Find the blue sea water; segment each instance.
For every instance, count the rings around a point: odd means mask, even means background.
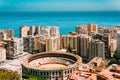
[[[36,25],[47,26],[59,26],[60,28],[60,33],[62,34],[66,34],[70,31],[75,31],[76,24],[77,25],[92,23],[100,25],[98,26],[103,26],[114,27],[120,24],[120,12],[114,11],[105,11],[107,12],[101,11],[93,12],[87,11],[71,12],[73,11],[66,12],[62,12],[62,11],[60,12],[0,12],[0,29],[14,29],[15,33],[15,36],[18,37],[19,37],[19,30],[20,26],[24,25],[28,25],[29,26],[33,25],[38,26]]]

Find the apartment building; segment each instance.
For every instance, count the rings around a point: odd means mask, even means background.
[[[14,31],[11,29],[7,30],[0,30],[0,41],[2,41],[9,38],[13,38],[14,36]]]
[[[5,40],[6,44],[6,56],[10,58],[13,58],[17,56],[22,53],[23,53],[23,39],[21,38],[9,38],[11,39],[7,39]]]
[[[6,59],[6,53],[5,44],[7,43],[3,42],[0,42],[0,63],[4,62]]]
[[[89,44],[89,55],[88,53],[89,57],[89,60],[93,59],[95,57],[102,57],[100,58],[105,59],[105,54],[104,45],[105,47],[104,42],[99,41],[101,40],[96,39],[92,39]]]

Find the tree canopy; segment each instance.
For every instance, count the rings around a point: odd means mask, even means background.
[[[4,70],[0,70],[0,80],[21,80],[21,78],[20,73],[19,75],[17,71]]]
[[[114,57],[110,60],[109,65],[113,64],[117,64],[120,65],[120,52],[116,52],[113,56]]]

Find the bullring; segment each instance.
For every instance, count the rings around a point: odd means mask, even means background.
[[[46,79],[47,80],[54,80],[58,78],[60,80],[66,80],[67,78],[68,77],[69,77],[71,73],[77,69],[78,69],[78,68],[82,62],[82,60],[80,56],[70,53],[66,53],[52,52],[42,52],[44,53],[39,53],[32,55],[27,58],[26,59],[22,64],[22,71],[23,73],[32,75],[39,76]]]

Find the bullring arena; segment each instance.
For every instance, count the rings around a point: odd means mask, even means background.
[[[51,52],[53,53],[47,52],[43,52],[45,53],[39,53],[32,55],[27,58],[26,59],[22,64],[22,71],[23,73],[32,75],[39,76],[46,79],[47,80],[66,80],[67,78],[68,77],[69,77],[71,73],[77,69],[78,69],[78,68],[82,62],[81,56],[80,58],[78,55],[77,55],[70,53],[63,53]]]

